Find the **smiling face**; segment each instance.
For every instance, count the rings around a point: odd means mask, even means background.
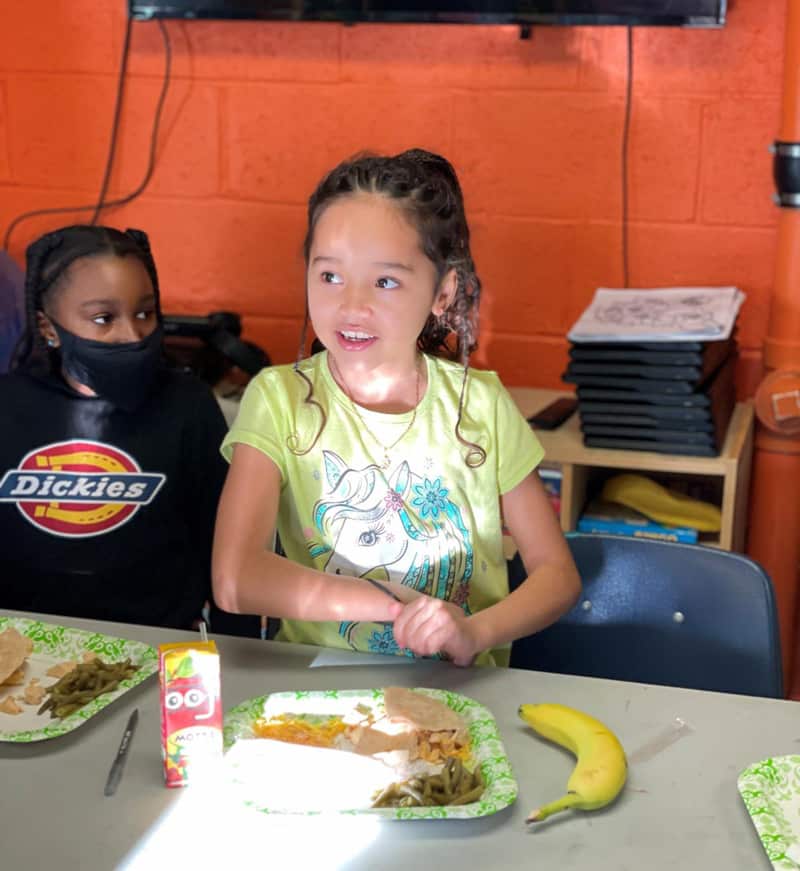
[[[58,345],[58,337],[52,323],[54,321],[69,332],[82,338],[112,343],[137,342],[151,334],[157,326],[156,300],[152,283],[144,264],[135,256],[100,255],[79,258],[70,265],[61,284],[53,289],[51,298],[45,299],[44,312],[39,313],[39,328],[44,338]]]
[[[430,313],[440,314],[447,308],[455,290],[455,274],[449,274],[437,285],[436,269],[422,249],[419,233],[399,207],[384,196],[375,194],[354,194],[336,200],[323,211],[316,224],[309,252],[307,279],[309,313],[315,332],[333,357],[339,370],[353,377],[379,374],[400,375],[415,369],[417,339]]]

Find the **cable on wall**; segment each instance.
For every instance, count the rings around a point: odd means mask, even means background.
[[[116,151],[117,141],[125,90],[126,77],[130,51],[130,45],[132,29],[132,19],[129,15],[126,20],[126,25],[117,84],[117,90],[108,155],[97,203],[90,222],[92,226],[96,224],[102,210],[110,182]]]
[[[10,223],[4,236],[2,249],[8,251],[11,237],[13,232],[19,224],[31,218],[46,215],[63,214],[84,211],[92,211],[91,225],[96,223],[103,209],[125,205],[135,199],[145,190],[151,179],[155,168],[158,136],[163,109],[170,86],[172,58],[172,48],[169,34],[162,20],[157,20],[164,44],[165,61],[162,87],[157,103],[152,126],[149,151],[148,164],[142,181],[132,192],[118,199],[105,200],[115,158],[130,48],[130,39],[133,19],[128,17],[122,53],[108,157],[97,202],[91,204],[34,210],[20,214]]]
[[[628,180],[629,162],[628,158],[631,114],[634,59],[633,44],[633,28],[629,25],[626,29],[627,33],[627,59],[625,107],[622,141],[621,166],[622,201],[621,236],[623,288],[629,288],[629,189]]]

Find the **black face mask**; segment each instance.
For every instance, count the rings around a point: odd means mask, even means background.
[[[162,329],[160,325],[147,337],[138,342],[118,343],[96,341],[80,337],[52,322],[59,339],[63,372],[121,409],[129,412],[134,411],[146,400],[152,388],[161,358],[162,340]]]

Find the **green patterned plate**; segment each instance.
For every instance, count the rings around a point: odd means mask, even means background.
[[[776,870],[783,871],[796,871],[800,866],[800,755],[789,755],[778,757],[768,758],[750,766],[741,773],[737,782],[738,788],[769,859]]]
[[[139,684],[158,669],[158,655],[156,649],[144,643],[27,619],[0,616],[0,632],[12,627],[33,640],[33,650],[25,665],[25,685],[33,677],[39,678],[41,685],[45,687],[55,682],[55,678],[46,676],[45,672],[53,665],[69,660],[80,661],[83,654],[90,652],[112,662],[128,658],[140,668],[132,677],[121,682],[116,690],[103,694],[64,719],[51,719],[49,713],[37,714],[38,706],[22,705],[24,712],[13,715],[0,712],[0,742],[33,742],[53,738],[74,730],[133,687]],[[19,695],[25,687],[0,688],[0,701],[7,697]]]
[[[334,762],[342,783],[353,793],[353,783],[369,765],[381,765],[370,758],[339,750],[326,750],[282,744],[279,752],[286,766],[293,766],[296,757],[299,767],[290,769],[305,786],[303,790],[273,791],[273,798],[265,798],[264,784],[275,770],[276,756],[259,758],[249,755],[236,755],[242,748],[258,753],[260,744],[268,752],[279,743],[255,738],[252,725],[261,717],[284,713],[334,715],[348,713],[357,705],[368,705],[379,715],[383,713],[383,689],[284,692],[258,697],[242,703],[227,713],[224,720],[224,744],[227,751],[226,764],[232,786],[244,803],[263,813],[316,814],[329,811],[354,815],[367,814],[393,819],[466,819],[490,815],[512,804],[517,799],[518,787],[500,737],[497,723],[488,709],[473,699],[448,691],[424,688],[414,688],[419,692],[440,700],[461,715],[467,726],[471,741],[472,755],[470,762],[479,765],[486,785],[481,800],[467,805],[446,807],[369,808],[370,791],[365,791],[362,805],[359,797],[352,805],[326,806],[322,797],[325,791],[325,772],[314,767],[318,758],[327,764]],[[294,793],[299,799],[274,803],[274,796]],[[389,775],[387,783],[397,778]],[[259,770],[265,773],[260,779]]]

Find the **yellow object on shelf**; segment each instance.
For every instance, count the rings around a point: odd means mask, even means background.
[[[602,496],[604,500],[625,505],[638,511],[652,519],[665,524],[692,527],[703,532],[718,532],[721,528],[722,517],[720,509],[715,505],[692,498],[668,489],[647,477],[642,475],[625,473],[610,478],[603,487]]]

